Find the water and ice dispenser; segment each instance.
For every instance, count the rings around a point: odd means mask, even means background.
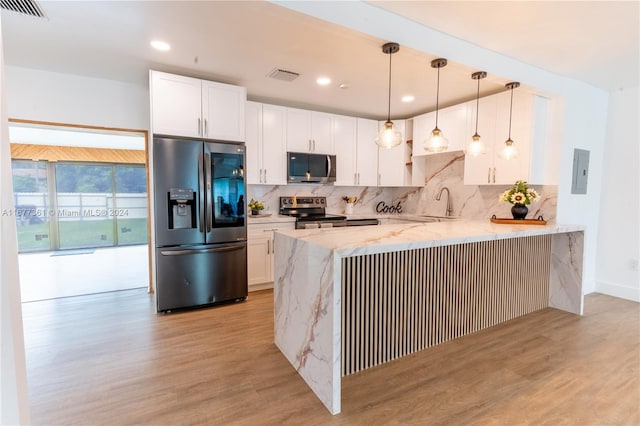
[[[168,205],[169,209],[168,213],[169,217],[169,229],[183,229],[196,228],[197,225],[196,220],[196,194],[192,189],[184,188],[171,188],[168,193],[169,202]]]

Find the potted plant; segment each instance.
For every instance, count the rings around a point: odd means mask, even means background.
[[[511,211],[514,219],[524,220],[528,212],[528,205],[539,200],[540,196],[534,189],[529,187],[527,182],[522,180],[517,180],[513,187],[500,194],[499,201],[513,204]]]
[[[261,215],[264,208],[264,204],[261,202],[257,201],[252,198],[249,203],[248,206],[251,211],[252,216],[253,215]]]

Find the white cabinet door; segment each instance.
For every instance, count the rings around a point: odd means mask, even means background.
[[[263,175],[262,164],[262,131],[263,127],[262,120],[262,111],[263,105],[260,103],[248,101],[245,107],[245,137],[246,153],[245,176],[247,184],[261,184]]]
[[[510,92],[504,92],[480,99],[480,108],[478,132],[487,146],[487,154],[477,157],[466,156],[465,160],[464,173],[464,183],[478,185],[510,185],[519,180],[529,180],[532,172],[531,157],[532,144],[536,143],[534,137],[534,129],[537,129],[536,134],[545,135],[544,129],[540,129],[536,122],[536,112],[534,108],[535,95],[524,91],[519,92],[516,88],[514,92],[511,137],[519,152],[518,158],[507,160],[501,158],[500,154],[509,136],[509,128]],[[470,111],[475,118],[475,105]]]
[[[463,150],[467,139],[471,139],[473,133],[468,134],[468,104],[466,103],[461,104],[446,108],[439,111],[438,126],[442,131],[447,139],[448,139],[449,145],[447,152]]]
[[[307,152],[323,154],[333,154],[333,115],[327,113],[291,108],[287,108],[287,151],[294,152]]]
[[[400,187],[405,185],[405,181],[406,169],[408,160],[405,155],[406,145],[405,121],[401,120],[394,121],[394,127],[395,127],[403,133],[403,141],[401,145],[391,148],[378,148],[378,170],[379,178],[378,185],[385,187]],[[384,122],[379,122],[378,131],[384,127]]]
[[[246,124],[245,128],[246,144],[246,178],[248,184],[262,184],[279,185],[286,184],[286,153],[285,136],[286,108],[278,106],[248,101],[246,105]]]
[[[203,123],[202,134],[204,138],[231,141],[237,141],[241,142],[245,140],[245,116],[246,88],[227,84],[208,81],[202,81],[202,111]]]
[[[269,282],[273,280],[272,275],[272,262],[270,250],[271,244],[271,237],[266,235],[260,238],[256,237],[249,237],[247,243],[247,256],[248,262],[247,266],[248,278],[248,282],[249,286]]]
[[[357,120],[357,139],[356,162],[357,186],[378,186],[378,147],[375,140],[378,130],[378,122],[374,120],[370,120],[359,118]]]
[[[493,170],[494,164],[494,150],[496,142],[496,100],[495,96],[490,96],[479,99],[478,132],[486,148],[486,153],[477,157],[469,156],[465,156],[464,171],[464,184],[484,185],[491,184],[494,176]],[[473,133],[475,133],[476,115],[476,104],[474,101],[470,108],[470,122]]]
[[[286,125],[286,141],[287,151],[292,152],[312,152],[311,129],[311,116],[310,111],[292,108],[287,108],[286,111],[287,116]]]
[[[356,119],[353,117],[335,115],[333,120],[334,130],[335,153],[337,166],[336,173],[336,180],[335,185],[340,186],[353,186],[357,185],[356,157],[357,153],[356,138]],[[357,131],[359,132],[360,119],[357,120]]]
[[[333,115],[328,113],[312,111],[311,114],[311,128],[312,152],[322,154],[334,154],[333,127]]]
[[[152,132],[156,134],[195,137],[201,137],[202,122],[201,117],[201,80],[151,70],[151,88]]]
[[[274,232],[279,230],[294,229],[295,227],[294,223],[263,223],[259,224],[248,224],[247,250],[248,264],[248,282],[250,286],[253,285],[273,282],[273,274],[275,253],[274,248]]]
[[[263,183],[273,185],[284,185],[287,183],[286,162],[286,108],[273,105],[263,104],[262,109],[262,155]]]
[[[435,113],[427,113],[413,118],[413,141],[412,148],[413,158],[428,155],[428,151],[424,150],[425,142],[430,136],[435,124]]]
[[[532,138],[533,104],[533,96],[524,91],[515,89],[513,95],[513,113],[511,121],[511,138],[519,153],[518,158],[506,160],[499,155],[504,147],[504,142],[509,138],[510,90],[496,95],[496,138],[494,148],[494,158],[495,178],[492,183],[512,185],[518,180],[529,181],[530,170],[529,153]]]
[[[438,127],[449,142],[447,152],[463,150],[467,139],[471,138],[472,134],[468,134],[469,130],[468,125],[468,104],[465,103],[446,108],[438,111]],[[425,143],[427,143],[436,124],[436,111],[414,117],[414,131],[413,156],[433,155],[438,153],[434,152],[430,152],[425,149]]]

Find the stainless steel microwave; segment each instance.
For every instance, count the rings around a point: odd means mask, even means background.
[[[336,179],[336,156],[332,155],[291,152],[287,152],[287,162],[288,166],[287,179],[289,183],[333,183]]]

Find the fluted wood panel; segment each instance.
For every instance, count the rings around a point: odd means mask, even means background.
[[[145,164],[146,160],[146,155],[144,150],[111,149],[61,146],[42,145],[34,144],[11,144],[11,158],[16,159],[59,161],[73,161],[96,162]]]
[[[342,374],[347,375],[497,324],[547,307],[550,269],[551,236],[546,235],[404,251],[344,258],[342,264]]]

